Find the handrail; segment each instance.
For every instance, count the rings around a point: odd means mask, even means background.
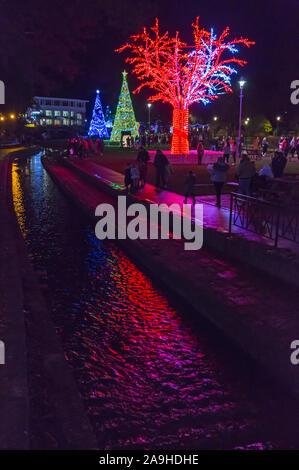
[[[279,238],[299,243],[299,206],[286,204],[280,204],[249,196],[238,193],[232,192],[230,202],[229,233],[232,233],[232,225],[234,225],[248,231],[252,232],[270,239],[274,241],[274,246],[277,247]]]

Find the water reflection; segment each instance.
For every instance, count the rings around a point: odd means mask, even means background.
[[[160,290],[114,245],[101,243],[94,235],[94,230],[61,194],[41,165],[39,155],[24,163],[16,161],[13,167],[13,195],[16,214],[35,266],[40,271],[44,272],[54,321],[63,343],[66,358],[73,369],[81,395],[96,432],[100,449],[226,448],[253,446],[259,448],[272,447],[268,441],[256,442],[265,432],[260,431],[265,425],[256,405],[240,392],[232,377],[228,381],[219,370],[220,366],[211,350],[215,346],[213,337],[207,338],[194,333]]]

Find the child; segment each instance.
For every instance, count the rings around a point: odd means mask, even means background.
[[[194,191],[196,180],[195,174],[190,170],[187,177],[185,181],[186,192],[185,193],[185,198],[184,203],[187,204],[187,200],[189,196],[193,198],[193,202],[194,204],[196,203]]]
[[[132,189],[135,191],[137,191],[139,186],[139,180],[140,176],[138,168],[134,165],[132,165],[131,168],[131,172],[130,172],[132,184]]]

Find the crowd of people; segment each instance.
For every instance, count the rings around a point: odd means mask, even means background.
[[[221,207],[221,196],[223,187],[227,180],[227,175],[230,165],[236,166],[235,177],[238,181],[238,192],[248,196],[269,183],[269,181],[282,176],[290,154],[294,157],[296,153],[299,159],[299,138],[281,137],[279,141],[279,150],[275,151],[274,155],[270,164],[266,164],[258,173],[254,162],[240,146],[241,157],[237,165],[237,143],[232,137],[223,137],[217,148],[222,147],[223,155],[219,157],[215,163],[207,167],[211,181],[215,189],[217,206]],[[141,140],[137,148],[138,152],[136,162],[128,164],[125,170],[125,177],[124,181],[127,192],[136,192],[146,184],[148,170],[149,154]],[[67,150],[69,155],[75,155],[81,158],[87,157],[90,153],[95,155],[104,156],[104,139],[85,138],[78,136],[68,140]],[[155,169],[155,189],[167,189],[170,176],[173,172],[173,167],[165,154],[159,147],[155,154],[153,165]],[[190,197],[195,204],[196,175],[190,170],[185,178],[185,204]],[[261,140],[257,137],[252,144],[255,151],[261,148],[262,156],[266,156],[269,144],[266,137]],[[204,154],[204,143],[200,139],[197,145],[198,164],[201,165]],[[134,142],[134,138],[130,138],[130,145]]]
[[[147,175],[148,163],[150,159],[148,152],[142,145],[138,153],[136,163],[129,163],[125,170],[125,184],[127,192],[133,192],[137,191],[140,187],[144,187],[147,179]],[[172,167],[166,155],[159,149],[156,152],[153,164],[155,168],[156,172],[156,180],[155,185],[157,189],[167,189],[169,176],[173,172]]]
[[[242,153],[240,160],[236,168],[235,177],[238,182],[238,188],[237,192],[244,195],[250,196],[257,191],[266,187],[269,182],[274,179],[282,176],[288,159],[282,151],[276,151],[270,164],[265,164],[262,169],[258,172],[254,161],[250,159],[246,152]],[[136,192],[141,188],[145,186],[147,180],[148,164],[150,159],[148,151],[142,146],[138,152],[136,162],[128,164],[125,170],[125,185],[127,193],[132,192]],[[213,164],[208,165],[207,169],[210,175],[211,182],[215,188],[216,198],[216,205],[221,208],[221,198],[223,187],[227,181],[227,175],[230,167],[228,158],[229,154],[224,152],[223,156],[218,157],[217,161]],[[153,163],[155,170],[155,186],[157,190],[168,188],[169,177],[173,172],[173,168],[166,155],[159,149],[157,149]],[[184,201],[186,204],[190,197],[195,204],[195,200],[197,177],[191,169],[186,176],[184,181],[185,191],[185,197]],[[233,166],[237,161],[234,159]],[[228,147],[229,143],[227,140],[226,144]]]
[[[270,164],[265,164],[260,171],[257,171],[254,161],[250,159],[247,153],[243,152],[238,166],[237,167],[235,173],[235,177],[238,181],[238,188],[237,192],[243,195],[250,196],[266,188],[273,179],[282,177],[287,163],[287,156],[281,151],[276,151]],[[224,156],[218,158],[217,162],[212,165],[208,166],[208,170],[211,175],[211,180],[214,184],[216,194],[217,206],[221,207],[221,195],[223,186],[227,180],[227,173],[230,167]]]
[[[104,143],[103,139],[94,139],[90,137],[85,138],[81,136],[77,136],[73,138],[67,140],[67,151],[68,155],[72,156],[76,155],[79,158],[87,158],[90,153],[96,155],[103,156],[104,152]]]
[[[166,132],[152,133],[142,134],[135,138],[132,136],[127,136],[125,139],[125,146],[129,149],[138,150],[142,147],[147,147],[165,145],[170,145],[171,141],[171,134]],[[122,140],[122,146],[124,146],[124,142]]]

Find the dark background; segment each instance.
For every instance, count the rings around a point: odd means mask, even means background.
[[[244,105],[246,115],[262,115],[273,121],[277,113],[293,120],[298,113],[297,107],[290,103],[290,82],[299,78],[298,63],[299,0],[272,0],[248,1],[224,0],[220,1],[178,0],[167,1],[163,0],[53,0],[35,1],[0,0],[0,78],[6,85],[6,111],[22,111],[33,95],[52,96],[89,99],[92,108],[95,90],[99,87],[104,108],[108,103],[115,112],[121,85],[121,72],[125,67],[125,54],[118,54],[113,51],[127,41],[130,35],[140,32],[143,26],[152,26],[156,15],[159,19],[161,30],[168,30],[170,35],[179,29],[183,40],[192,41],[192,21],[200,15],[200,24],[207,29],[213,27],[219,35],[226,26],[230,26],[232,36],[245,36],[257,43],[249,49],[241,46],[239,57],[248,60],[248,64],[240,72],[247,80]],[[238,92],[236,75],[233,80],[236,92],[232,95],[224,96],[206,108],[199,104],[193,105],[190,111],[202,122],[210,119],[212,115],[238,114]],[[146,90],[142,94],[132,96],[137,120],[146,120]],[[155,103],[152,108],[152,118],[170,119],[171,107],[166,104]],[[137,84],[136,77],[128,75],[128,80],[131,91]]]

